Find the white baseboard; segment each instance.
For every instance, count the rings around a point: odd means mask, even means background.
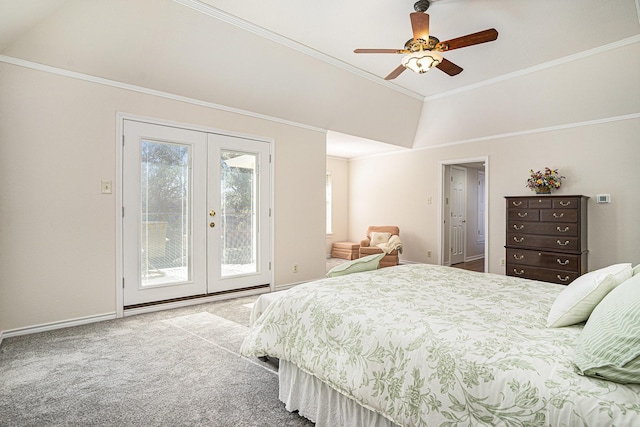
[[[124,310],[124,317],[127,317],[135,315],[160,311],[208,303],[243,297],[257,295],[270,292],[271,287],[260,287],[262,288],[236,291],[228,293],[224,293],[197,298],[152,305],[128,309]]]
[[[479,254],[481,255],[470,256],[472,257],[466,257],[464,262],[469,262],[481,259],[484,259],[484,254]]]
[[[0,332],[0,345],[3,338],[7,338],[24,335],[49,331],[53,330],[99,322],[108,320],[112,320],[116,318],[116,313],[109,313],[105,314],[83,317],[58,322],[54,322],[21,328],[12,329]]]

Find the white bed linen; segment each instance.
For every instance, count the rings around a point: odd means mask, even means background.
[[[250,326],[253,326],[256,320],[259,318],[269,305],[282,296],[286,291],[279,291],[267,293],[260,295],[253,305],[250,315]]]
[[[301,415],[315,423],[316,427],[353,427],[357,426],[376,427],[396,427],[397,425],[384,417],[360,405],[353,400],[344,396],[313,376],[301,371],[295,364],[281,359],[279,363],[279,399],[285,403],[285,407],[289,412],[297,411]]]
[[[477,273],[444,267],[424,265],[403,265],[303,284],[289,290],[286,295],[268,306],[243,343],[241,353],[247,356],[270,356],[294,363],[299,368],[344,395],[402,426],[467,426],[524,425],[539,426],[608,425],[625,426],[640,425],[640,385],[627,386],[578,375],[572,363],[576,340],[582,329],[580,325],[563,328],[546,328],[546,318],[551,305],[564,286],[498,275]]]

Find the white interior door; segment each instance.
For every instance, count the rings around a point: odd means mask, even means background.
[[[129,120],[124,120],[123,176],[123,260],[124,282],[123,300],[124,307],[208,294],[270,283],[270,226],[269,215],[270,193],[269,143]]]
[[[464,250],[465,248],[465,239],[466,221],[465,217],[466,209],[466,169],[453,166],[451,167],[450,206],[450,213],[451,217],[450,224],[450,264],[454,264],[464,262],[465,258]]]

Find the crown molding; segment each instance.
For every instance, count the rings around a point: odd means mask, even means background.
[[[566,123],[561,125],[523,130],[519,131],[491,135],[463,140],[455,141],[447,143],[427,146],[414,147],[414,150],[424,150],[435,149],[464,144],[495,140],[525,135],[541,133],[583,127],[611,123],[621,121],[640,119],[640,113],[632,113],[630,114],[622,115],[571,123]]]
[[[318,132],[326,133],[327,130],[304,124],[227,106],[171,93],[148,88],[99,77],[42,64],[26,60],[5,55],[0,55],[0,62],[35,70],[70,78],[112,87],[182,102],[227,112],[301,128]]]

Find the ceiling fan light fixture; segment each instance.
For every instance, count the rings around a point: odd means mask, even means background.
[[[402,60],[402,65],[406,68],[420,74],[426,73],[430,69],[437,66],[442,62],[443,58],[438,52],[427,50],[421,50],[419,51],[413,52],[405,56]]]

